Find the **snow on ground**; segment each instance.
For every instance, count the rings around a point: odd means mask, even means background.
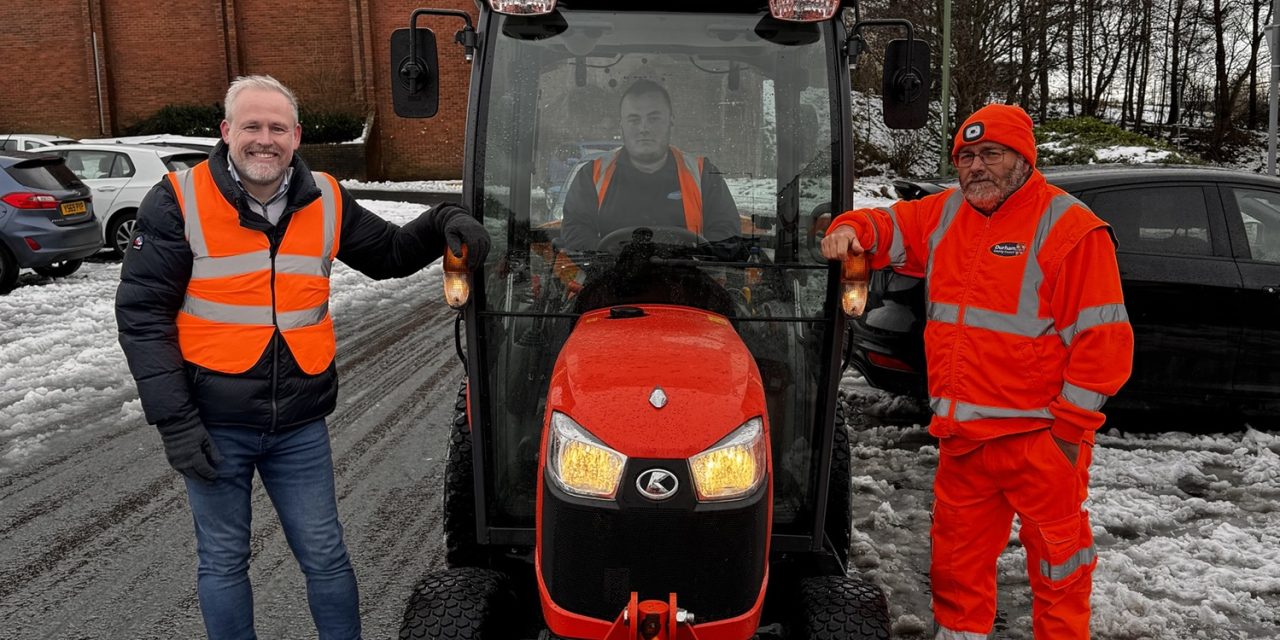
[[[1254,431],[1192,435],[1185,433],[1124,433],[1112,428],[1098,437],[1091,473],[1091,494],[1087,504],[1101,560],[1094,577],[1092,636],[1124,640],[1280,638],[1280,436]],[[853,445],[856,539],[851,562],[887,590],[896,636],[923,639],[929,630],[927,579],[932,477],[937,464],[937,446],[927,433],[921,404],[871,388],[856,374],[848,374],[842,385],[850,408],[859,408],[877,418],[851,433]],[[998,564],[1000,607],[995,638],[1030,638],[1030,588],[1026,577],[1025,552],[1017,541],[1016,528]]]
[[[119,395],[120,388],[135,388],[118,341],[114,310],[114,297],[120,274],[120,261],[95,259],[67,278],[51,279],[23,271],[18,288],[6,296],[0,296],[0,436],[0,475],[43,448],[61,432],[74,429],[88,407],[99,406],[103,399]],[[404,287],[404,280],[373,281],[338,262],[333,272],[331,310],[339,326],[345,309],[358,309],[361,313],[393,311],[391,290]],[[402,225],[417,216],[423,206],[404,203],[363,201],[363,205],[384,218]],[[140,420],[143,411],[133,392],[119,408],[121,420]],[[440,267],[436,263],[417,277],[439,282]],[[442,295],[438,285],[427,285],[422,295]]]
[[[362,189],[396,191],[462,193],[462,180],[408,181],[363,181],[348,179],[339,181],[346,189]]]
[[[1098,437],[1089,507],[1102,559],[1095,577],[1093,637],[1116,640],[1277,638],[1280,630],[1280,437],[1262,432],[1130,434],[1113,431]],[[0,475],[13,471],[78,426],[76,417],[126,390],[119,408],[121,419],[137,420],[141,412],[116,335],[113,302],[120,262],[96,260],[68,278],[52,280],[24,272],[18,288],[0,300]],[[903,638],[925,638],[930,624],[927,569],[930,487],[938,449],[919,421],[879,419],[853,431],[857,530],[852,563],[888,592],[896,635]],[[340,264],[335,267],[332,310],[338,324],[359,314],[403,312],[405,280],[372,281]],[[1002,603],[999,638],[1031,638],[1024,554],[1014,537],[999,564]],[[919,416],[919,404],[869,388],[851,375],[841,385],[850,404],[876,416]],[[405,223],[421,211],[419,204],[362,201],[363,205],[393,222]],[[878,206],[892,201],[889,181],[861,181],[857,206]],[[427,295],[439,295],[439,265],[434,265],[411,284]]]

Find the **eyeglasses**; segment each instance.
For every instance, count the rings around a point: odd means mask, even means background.
[[[973,164],[974,160],[980,157],[984,165],[992,165],[1002,161],[1006,153],[1010,153],[1011,149],[998,149],[990,148],[977,153],[967,151],[963,151],[953,156],[953,163],[958,167],[968,167]]]

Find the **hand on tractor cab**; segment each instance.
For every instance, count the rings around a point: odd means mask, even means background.
[[[853,228],[846,225],[841,225],[829,232],[823,239],[821,243],[822,255],[829,260],[841,260],[850,255],[861,255],[865,250],[859,242]]]
[[[447,251],[456,257],[465,259],[467,270],[473,272],[483,265],[488,252],[490,241],[488,232],[478,220],[464,207],[451,203],[441,203],[432,212],[432,226],[437,233],[444,236]]]

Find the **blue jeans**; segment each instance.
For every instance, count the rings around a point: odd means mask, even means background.
[[[210,435],[224,460],[217,465],[218,479],[212,483],[186,478],[189,503],[194,517],[198,557],[197,592],[209,640],[255,639],[253,599],[249,578],[252,480],[256,469],[280,519],[284,535],[305,577],[310,611],[321,640],[353,640],[361,637],[356,579],[343,539],[343,529],[338,519],[330,444],[324,419],[276,434],[241,428],[209,428]]]

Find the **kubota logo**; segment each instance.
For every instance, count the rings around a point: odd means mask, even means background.
[[[995,244],[990,249],[991,253],[998,256],[1005,257],[1015,257],[1021,255],[1026,252],[1026,246],[1024,243],[1010,242]]]
[[[643,472],[637,477],[636,485],[639,492],[645,497],[655,501],[665,500],[673,496],[679,488],[679,482],[675,475],[663,469],[654,468]]]

